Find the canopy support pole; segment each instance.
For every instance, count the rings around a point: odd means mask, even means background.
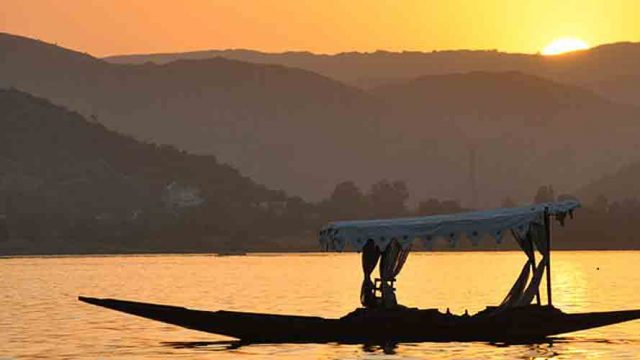
[[[547,286],[547,293],[548,305],[552,307],[552,301],[551,278],[551,246],[550,217],[549,212],[547,208],[545,208],[544,217],[544,221],[545,231],[547,246],[547,252],[546,256],[548,257],[547,264],[546,280]]]

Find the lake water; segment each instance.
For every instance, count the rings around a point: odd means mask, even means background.
[[[231,310],[338,317],[357,307],[361,277],[359,257],[355,254],[281,254],[219,257],[198,255],[15,258],[0,259],[0,358],[141,359],[179,358],[192,359],[556,359],[640,359],[640,320],[566,335],[544,344],[532,345],[499,346],[483,343],[435,343],[403,344],[386,349],[353,345],[322,344],[258,345],[230,348],[225,337],[191,331],[81,303],[76,300],[78,295],[109,297],[185,306],[209,310],[225,309]],[[518,252],[412,253],[397,282],[399,302],[409,306],[446,309],[459,314],[467,308],[471,313],[500,302],[512,284],[526,258]],[[640,308],[640,252],[556,252],[552,254],[554,304],[567,312],[599,311]]]

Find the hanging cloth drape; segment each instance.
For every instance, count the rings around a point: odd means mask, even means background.
[[[411,248],[409,246],[404,250],[397,240],[393,239],[382,254],[380,262],[380,275],[382,282],[381,286],[382,298],[382,305],[388,309],[397,305],[397,300],[393,289],[390,283],[400,272],[406,261]]]
[[[530,265],[528,261],[523,267],[520,274],[510,290],[507,295],[499,306],[499,308],[505,308],[514,306],[519,300],[522,296],[529,278],[530,270]]]
[[[516,306],[520,301],[527,286],[529,279],[531,264],[533,264],[534,258],[534,251],[533,246],[528,236],[528,229],[523,229],[520,231],[512,230],[511,233],[519,246],[527,256],[527,261],[524,265],[518,277],[510,290],[499,306],[501,308]]]
[[[522,294],[520,298],[513,306],[525,306],[531,304],[538,291],[542,277],[544,273],[548,259],[547,257],[544,257],[539,263],[527,288]]]
[[[539,294],[539,288],[544,270],[547,270],[547,282],[550,282],[549,263],[550,265],[550,255],[549,242],[545,216],[548,216],[546,212],[544,214],[540,214],[536,220],[530,224],[530,229],[529,236],[531,241],[542,256],[539,266],[539,277],[536,282],[532,281],[531,287],[535,286],[535,291]],[[550,283],[547,283],[547,293],[549,304],[551,304]]]
[[[528,260],[521,272],[518,278],[505,298],[500,305],[499,308],[523,306],[529,305],[538,292],[541,280],[547,265],[549,252],[547,246],[546,232],[544,226],[543,218],[531,223],[526,231],[516,231],[512,230],[512,235],[523,251],[527,256]],[[534,243],[536,248],[541,253],[542,257],[536,268],[535,264]],[[534,269],[531,280],[529,282],[529,267]]]
[[[541,218],[530,224],[529,236],[537,249],[543,257],[548,257],[549,253],[549,250],[547,246],[547,237],[546,230],[544,224],[544,220],[541,216]]]
[[[376,306],[375,302],[374,285],[371,279],[371,276],[377,264],[380,257],[380,252],[372,240],[368,240],[362,251],[362,266],[364,277],[361,288],[360,299],[362,305],[368,308]]]
[[[520,247],[527,256],[529,262],[532,262],[534,258],[534,248],[531,239],[529,238],[531,230],[531,227],[522,231],[511,230],[512,235]]]

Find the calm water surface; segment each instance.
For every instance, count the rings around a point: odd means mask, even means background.
[[[358,294],[361,279],[359,257],[355,254],[285,254],[228,257],[179,255],[83,257],[19,258],[0,259],[0,358],[145,359],[173,358],[196,359],[567,359],[640,359],[640,321],[570,334],[548,343],[536,345],[499,346],[483,343],[403,344],[387,349],[349,345],[256,345],[230,349],[224,337],[191,331],[80,303],[75,299],[79,295],[120,298],[214,310],[219,309],[338,317],[358,307]],[[398,281],[398,298],[404,305],[462,312],[466,309],[473,313],[487,305],[499,303],[510,287],[526,258],[522,253],[477,252],[473,253],[412,253]],[[554,252],[552,260],[555,304],[568,312],[597,311],[640,308],[640,252]]]

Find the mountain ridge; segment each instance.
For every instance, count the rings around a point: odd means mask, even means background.
[[[301,50],[282,51],[274,52],[258,50],[254,50],[249,48],[227,48],[223,49],[207,49],[187,51],[147,53],[115,54],[101,57],[104,61],[115,63],[142,63],[147,61],[158,63],[164,63],[178,59],[194,59],[199,56],[206,58],[214,57],[218,54],[233,53],[267,56],[298,55],[324,57],[332,57],[363,56],[379,54],[398,55],[419,55],[442,54],[465,53],[497,53],[506,55],[539,56],[545,56],[538,53],[510,52],[493,49],[449,49],[425,51],[412,50],[394,51],[381,49],[373,51],[347,51],[332,53],[320,53],[311,51]],[[561,55],[578,54],[585,51],[594,50],[599,50],[640,45],[640,42],[625,41],[597,45],[586,50],[577,50],[561,54]]]
[[[300,70],[280,65],[260,65],[223,58],[181,61],[165,64],[120,65],[88,60],[89,66],[76,68],[72,65],[57,64],[63,71],[51,71],[51,61],[45,56],[33,59],[3,50],[0,35],[0,54],[8,54],[0,64],[0,81],[69,107],[111,128],[144,140],[174,145],[194,153],[214,154],[223,162],[232,164],[248,176],[272,188],[280,188],[309,199],[324,198],[337,182],[352,180],[364,188],[381,179],[404,179],[420,199],[434,196],[469,201],[470,177],[469,173],[470,149],[475,149],[479,159],[478,178],[482,204],[497,204],[505,197],[526,198],[541,184],[554,183],[561,192],[568,192],[637,158],[637,126],[631,126],[639,113],[635,107],[616,103],[581,87],[535,74],[507,71],[483,72],[484,79],[477,80],[479,72],[428,78],[423,88],[412,88],[412,79],[397,82],[394,91],[384,92],[381,87],[364,90],[306,70]],[[490,92],[486,86],[492,82],[496,84]]]
[[[107,61],[119,63],[152,61],[159,62],[173,61],[178,58],[206,58],[214,55],[260,63],[278,63],[294,67],[305,68],[362,88],[368,88],[391,82],[403,81],[420,76],[458,72],[481,71],[521,71],[576,85],[585,86],[613,100],[640,105],[640,98],[633,84],[640,79],[640,73],[633,64],[637,64],[640,59],[640,42],[617,42],[555,56],[545,56],[538,54],[510,53],[493,50],[450,50],[426,52],[413,51],[399,52],[384,51],[368,52],[347,52],[330,55],[305,52],[294,52],[272,53],[242,49],[220,50],[204,50],[195,52],[114,56],[103,58]]]

